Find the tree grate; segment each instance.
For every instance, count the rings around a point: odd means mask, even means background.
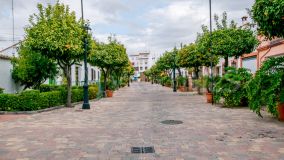
[[[131,153],[137,154],[142,153],[140,154],[144,153],[142,154],[147,153],[155,153],[154,147],[131,147]]]

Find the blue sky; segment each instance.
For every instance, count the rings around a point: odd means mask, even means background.
[[[149,51],[154,54],[161,54],[166,50],[172,49],[175,45],[179,46],[180,43],[187,44],[195,41],[196,33],[201,31],[201,24],[209,25],[209,9],[208,0],[120,0],[84,0],[84,8],[85,18],[90,21],[94,38],[100,41],[105,41],[110,34],[115,34],[118,40],[125,44],[128,54],[134,54],[140,52]],[[24,39],[24,26],[28,25],[28,17],[33,13],[37,12],[36,3],[55,3],[56,0],[14,0],[15,16],[15,35],[16,41]],[[255,0],[241,0],[237,1],[227,0],[212,0],[212,12],[221,15],[223,11],[227,11],[229,20],[234,20],[241,24],[240,18],[247,14],[245,8],[250,8]],[[0,50],[11,44],[12,34],[12,25],[11,0],[0,0]],[[80,0],[60,0],[60,2],[67,4],[70,8],[76,12],[78,17],[81,16]]]

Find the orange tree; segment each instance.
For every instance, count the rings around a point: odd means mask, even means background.
[[[106,89],[114,89],[109,87],[111,87],[112,86],[108,86],[112,84],[107,84],[107,81],[113,71],[118,69],[122,69],[128,62],[128,57],[126,53],[126,49],[125,49],[124,45],[120,44],[116,39],[112,39],[112,37],[109,37],[109,41],[108,44],[103,43],[99,43],[96,45],[96,49],[91,53],[89,57],[89,61],[91,64],[100,68],[103,74],[104,82],[104,91],[106,91]]]
[[[25,45],[31,50],[39,53],[55,61],[58,66],[62,69],[65,76],[67,80],[67,102],[66,106],[71,107],[71,66],[77,63],[83,59],[84,51],[83,41],[86,36],[89,40],[87,41],[90,42],[91,36],[85,32],[82,21],[76,19],[75,12],[71,12],[68,6],[66,6],[57,2],[54,6],[49,4],[46,8],[42,4],[38,4],[38,14],[33,14],[30,18],[30,23],[26,30],[26,34]],[[87,46],[89,51],[92,47],[92,42]]]
[[[259,32],[264,35],[270,38],[277,37],[284,37],[284,8],[284,1],[282,0],[256,0],[255,3],[252,8],[253,18],[257,23]]]

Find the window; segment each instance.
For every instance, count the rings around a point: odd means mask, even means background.
[[[140,70],[143,70],[143,67],[140,67]]]
[[[147,65],[147,61],[146,60],[145,65]]]
[[[250,58],[246,58],[242,59],[242,67],[248,69],[253,73],[255,73],[257,69],[257,62],[256,57],[248,57]]]
[[[220,67],[216,67],[216,75],[215,73],[216,76],[220,75]]]
[[[76,66],[75,69],[75,82],[78,87],[79,84],[79,67]]]
[[[98,71],[98,80],[100,80],[100,71]]]
[[[94,72],[92,68],[91,70],[91,78],[92,82],[94,79]]]
[[[237,68],[237,62],[235,60],[231,62],[231,67],[233,67]]]
[[[147,68],[149,67],[145,67],[145,70],[149,69]]]

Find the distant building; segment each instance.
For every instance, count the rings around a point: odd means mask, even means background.
[[[149,52],[142,52],[144,53],[132,54],[134,55],[129,55],[129,58],[135,70],[134,78],[136,79],[140,78],[140,77],[143,73],[145,71],[150,68],[153,64],[153,62],[151,61],[156,60],[151,58],[153,57],[151,57]]]

